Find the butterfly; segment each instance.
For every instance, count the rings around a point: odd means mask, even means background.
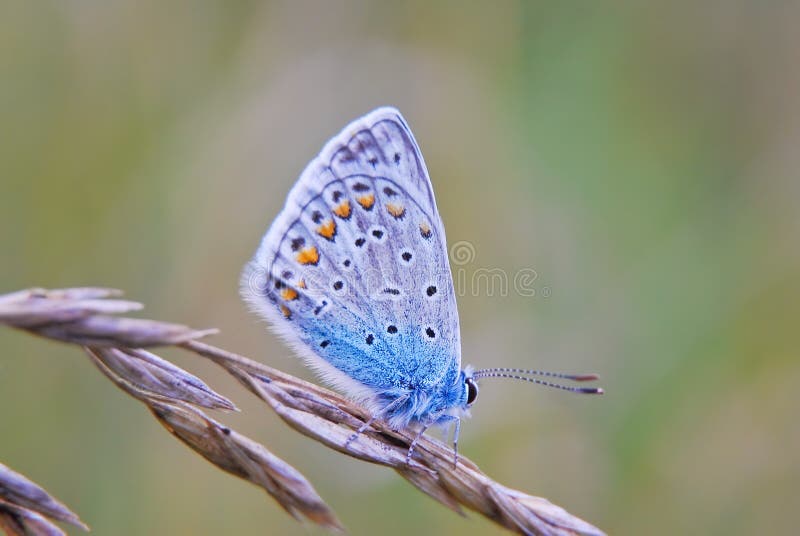
[[[309,163],[290,192],[284,207],[264,236],[254,256],[243,271],[240,290],[245,301],[327,382],[364,404],[373,416],[351,437],[352,441],[378,417],[397,430],[415,426],[420,430],[409,447],[407,458],[409,462],[417,441],[430,425],[452,425],[454,457],[457,465],[459,426],[478,396],[478,379],[493,377],[513,378],[584,393],[602,393],[600,388],[566,387],[528,376],[542,375],[580,381],[597,379],[595,375],[571,375],[510,368],[462,369],[459,319],[444,230],[424,159],[407,123],[398,110],[383,106],[349,124],[326,144],[318,156]]]

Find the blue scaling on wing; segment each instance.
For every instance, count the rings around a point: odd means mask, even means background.
[[[445,416],[450,409],[465,406],[466,393],[460,368],[460,332],[452,278],[449,267],[445,237],[425,165],[416,142],[398,110],[382,107],[351,124],[325,146],[319,156],[308,165],[289,195],[286,205],[263,239],[260,247],[243,275],[242,292],[247,301],[329,382],[371,405],[372,409],[400,427],[416,420],[426,425]],[[394,402],[390,412],[383,413]]]

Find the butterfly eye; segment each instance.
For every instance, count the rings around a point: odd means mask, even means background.
[[[467,406],[472,405],[476,399],[478,394],[478,387],[476,383],[470,378],[466,378],[465,383],[467,387],[468,392],[467,397]]]

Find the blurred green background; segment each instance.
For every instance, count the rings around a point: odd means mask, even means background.
[[[505,365],[601,373],[606,397],[578,397],[522,384],[484,383],[479,402],[463,428],[461,450],[502,483],[554,501],[612,534],[750,534],[794,532],[800,500],[799,388],[800,248],[800,88],[798,4],[789,2],[620,3],[558,2],[169,2],[121,0],[4,2],[0,11],[0,292],[33,286],[109,285],[146,304],[145,316],[223,330],[214,342],[307,378],[313,378],[238,300],[238,275],[306,162],[348,121],[384,103],[400,107],[412,127],[427,159],[450,242],[470,241],[477,257],[462,269],[537,270],[536,297],[464,292],[459,298],[465,361],[481,367]],[[0,329],[0,460],[40,483],[74,509],[99,534],[318,534],[292,521],[262,491],[216,470],[176,441],[138,404],[120,393],[74,348]],[[221,420],[267,445],[307,475],[353,534],[493,534],[497,529],[474,514],[462,519],[426,498],[390,471],[348,459],[294,433],[219,370],[186,354],[163,352],[233,399],[245,411]]]

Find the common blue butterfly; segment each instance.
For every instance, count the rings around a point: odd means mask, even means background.
[[[431,424],[454,424],[453,442],[456,459],[460,420],[478,396],[477,379],[489,377],[513,378],[585,393],[601,393],[600,389],[561,386],[526,376],[541,375],[580,381],[596,379],[595,375],[571,375],[507,368],[461,369],[460,329],[444,231],[423,157],[405,120],[396,108],[382,107],[353,122],[327,143],[318,156],[308,165],[289,194],[284,208],[271,226],[242,276],[242,295],[255,311],[262,315],[302,358],[328,382],[366,405],[375,418],[385,419],[395,429],[419,424],[418,439]],[[407,452],[410,460],[416,438]],[[351,439],[370,425],[368,421]]]

